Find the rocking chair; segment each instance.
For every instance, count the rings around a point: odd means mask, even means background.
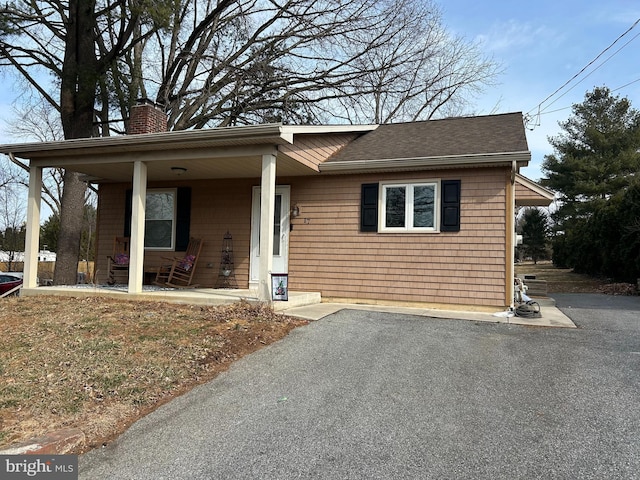
[[[184,257],[179,257],[169,258],[163,257],[164,260],[172,262],[160,266],[154,283],[158,285],[175,287],[180,288],[194,288],[198,285],[192,285],[192,280],[201,251],[203,242],[201,239],[191,238],[186,251]]]
[[[113,255],[107,256],[107,267],[108,275],[107,284],[112,285],[116,284],[116,279],[122,277],[125,284],[128,280],[129,266],[129,259],[130,237],[115,237],[113,251]]]

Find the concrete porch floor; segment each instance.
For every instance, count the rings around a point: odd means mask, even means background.
[[[142,292],[138,294],[128,294],[126,285],[87,285],[59,286],[51,286],[31,288],[22,288],[20,295],[26,296],[52,295],[69,297],[98,296],[131,300],[157,301],[186,304],[213,305],[228,304],[243,300],[252,303],[259,303],[257,290],[251,289],[225,289],[203,288],[176,289],[145,285]],[[272,305],[275,311],[280,311],[296,307],[317,304],[321,303],[321,294],[317,292],[299,292],[289,291],[288,301],[274,301]]]

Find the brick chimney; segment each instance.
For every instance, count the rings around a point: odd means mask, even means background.
[[[137,100],[136,104],[131,109],[127,134],[140,134],[166,132],[168,127],[167,122],[167,116],[163,110],[161,104],[157,104],[147,98]]]

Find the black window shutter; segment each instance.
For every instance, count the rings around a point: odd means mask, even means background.
[[[378,195],[379,183],[372,183],[370,184],[362,184],[361,193],[361,213],[360,232],[377,232],[378,228]]]
[[[176,220],[176,240],[175,251],[186,251],[189,242],[190,234],[191,191],[191,187],[179,187],[177,191],[176,199],[177,203]],[[129,237],[131,233],[132,201],[132,189],[126,190],[125,205],[124,236]]]
[[[177,192],[176,231],[176,240],[175,251],[186,251],[189,242],[190,234],[191,199],[191,187],[178,187]]]
[[[123,236],[127,237],[131,237],[131,229],[132,207],[132,189],[127,189],[125,197],[125,211],[124,228],[124,232]]]
[[[441,220],[440,231],[447,232],[455,232],[460,231],[460,209],[461,187],[461,180],[443,180],[441,183]]]

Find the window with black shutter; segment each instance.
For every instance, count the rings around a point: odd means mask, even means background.
[[[461,180],[412,180],[363,184],[361,188],[361,202],[360,231],[365,232],[396,233],[456,232],[460,230],[460,214]],[[436,214],[438,203],[440,207],[439,222]]]

